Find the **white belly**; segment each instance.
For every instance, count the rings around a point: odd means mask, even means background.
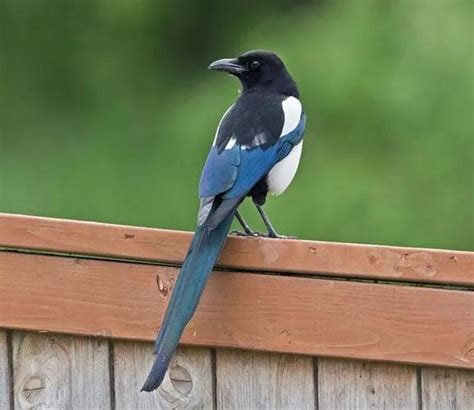
[[[269,192],[274,195],[279,195],[286,190],[292,181],[296,173],[300,159],[302,150],[303,140],[300,143],[296,145],[288,155],[274,166],[268,174],[267,181]]]

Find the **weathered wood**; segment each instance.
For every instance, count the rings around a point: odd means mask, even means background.
[[[314,409],[315,403],[313,359],[309,357],[283,354],[275,354],[234,350],[225,350],[217,349],[216,354],[216,378],[217,408],[222,410],[235,409],[267,409],[271,410],[282,409]]]
[[[403,366],[399,365],[357,361],[346,361],[335,359],[323,359],[318,359],[318,400],[320,409],[340,409],[357,410],[374,409],[399,410],[418,409],[416,368],[412,366]]]
[[[182,409],[186,408],[201,409],[212,409],[213,405],[212,359],[210,349],[201,348],[179,347],[171,363],[167,374],[163,383],[158,390],[152,393],[139,393],[153,361],[152,344],[148,343],[128,342],[114,342],[115,386],[116,408],[121,409],[139,410],[144,409]]]
[[[225,272],[215,272],[207,285],[196,313],[183,335],[183,343],[198,345],[229,347],[339,357],[368,359],[474,368],[472,351],[474,320],[474,292],[314,279],[272,275]],[[170,267],[0,252],[0,327],[49,331],[153,341],[162,319],[178,270]]]
[[[313,241],[278,240],[262,238],[242,238],[230,237],[227,242],[218,266],[250,270],[284,272],[293,272],[331,276],[341,276],[438,283],[474,286],[474,252],[468,252],[340,243]],[[0,214],[0,246],[82,254],[88,254],[133,259],[142,259],[170,263],[181,263],[186,252],[191,238],[191,233],[136,227],[6,214]]]
[[[19,409],[36,408],[79,409],[110,409],[110,396],[108,356],[108,346],[106,341],[97,339],[14,332],[13,339],[14,392],[15,408]]]
[[[10,364],[8,360],[8,354],[7,337],[5,331],[0,330],[0,409],[10,409],[10,395]]]
[[[438,368],[421,368],[422,394],[422,409],[437,410],[471,410],[474,406],[474,372],[465,370]]]

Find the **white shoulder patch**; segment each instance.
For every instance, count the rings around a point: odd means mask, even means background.
[[[280,137],[284,136],[294,130],[298,125],[300,121],[302,112],[302,106],[299,100],[292,96],[282,101],[282,107],[284,114],[284,123]]]
[[[277,163],[270,171],[267,177],[267,181],[269,193],[273,195],[280,195],[286,190],[292,181],[296,173],[299,163],[302,151],[303,141],[300,142],[300,143],[293,147],[292,151],[282,160]]]
[[[217,145],[216,144],[217,139],[219,132],[220,127],[224,119],[231,109],[232,109],[233,105],[231,105],[226,111],[223,115],[220,121],[219,122],[215,135],[212,145],[213,146]]]

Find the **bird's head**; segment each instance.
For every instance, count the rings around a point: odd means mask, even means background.
[[[218,60],[209,65],[208,70],[222,71],[238,77],[244,90],[250,90],[256,88],[265,88],[288,95],[298,97],[298,93],[296,85],[287,70],[282,60],[275,54],[267,51],[258,50],[246,52],[235,58],[227,58]]]

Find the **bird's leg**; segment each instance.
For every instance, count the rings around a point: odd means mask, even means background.
[[[268,230],[268,237],[273,238],[291,239],[295,239],[297,238],[293,236],[289,236],[279,235],[274,228],[271,223],[262,206],[257,204],[255,204],[257,209],[261,216],[265,225]]]
[[[238,209],[235,214],[236,217],[241,226],[244,231],[246,235],[253,235],[253,232],[250,227],[242,216],[239,212]]]
[[[232,231],[231,234],[234,234],[238,236],[258,236],[258,233],[254,232],[247,223],[241,215],[237,209],[235,215],[242,228],[244,232],[243,232],[236,230]]]

